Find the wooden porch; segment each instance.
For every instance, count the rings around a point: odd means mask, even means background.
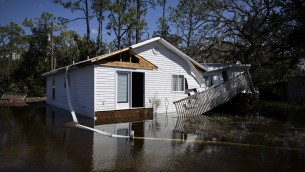
[[[109,124],[118,123],[130,122],[147,120],[152,119],[153,119],[153,108],[135,108],[131,109],[125,109],[119,110],[103,111],[95,112],[95,118],[96,116],[95,125]]]
[[[255,93],[250,75],[247,69],[244,73],[231,79],[225,75],[227,75],[226,71],[223,72],[224,83],[208,89],[206,91],[198,92],[183,99],[174,102],[178,116],[183,118],[187,118],[187,117],[196,115],[200,115],[218,106],[231,100],[231,99],[245,90],[250,90],[254,95]]]

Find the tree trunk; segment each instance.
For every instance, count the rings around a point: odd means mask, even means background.
[[[103,24],[102,26],[103,22],[102,24],[103,20],[103,18],[102,14],[103,16],[103,11],[101,10],[99,11],[98,22],[98,36],[97,40],[98,52],[99,53],[101,52],[102,42],[102,28]],[[100,8],[102,8],[101,6]]]
[[[98,53],[100,53],[101,41],[101,21],[98,21],[98,32],[97,43]]]
[[[187,48],[190,47],[192,33],[194,28],[193,27],[193,11],[191,8],[189,16],[189,26],[188,31],[189,29],[188,33],[187,38]]]
[[[163,10],[162,19],[162,23],[160,24],[162,24],[161,28],[162,26],[161,31],[161,37],[164,38],[166,33],[165,32],[165,16],[166,4],[166,0],[163,0]]]
[[[129,30],[128,33],[128,46],[131,46],[132,44],[132,30]]]
[[[136,18],[137,22],[136,20],[136,43],[139,43],[140,41],[140,30],[141,14],[141,0],[137,0],[137,10],[136,14],[137,12],[136,16],[137,14]]]
[[[121,48],[121,36],[118,36],[117,40],[118,39],[117,49],[120,50]]]
[[[100,25],[101,25],[100,30],[100,47],[103,47],[103,38],[102,40],[103,36],[103,21],[101,18]]]
[[[87,33],[86,38],[88,43],[90,40],[90,32],[89,17],[88,2],[88,0],[85,0],[85,9],[86,7],[85,11],[86,23]]]
[[[118,41],[117,46],[118,50],[122,49],[121,48],[121,36],[122,38],[121,33],[121,26],[122,28],[121,18],[118,18],[118,25],[117,40]]]

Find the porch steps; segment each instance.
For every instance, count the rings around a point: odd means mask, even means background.
[[[1,100],[24,100],[26,98],[27,94],[28,93],[18,93],[10,92],[6,92],[1,96]]]

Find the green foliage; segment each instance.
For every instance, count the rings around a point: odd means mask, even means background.
[[[136,18],[136,31],[135,35],[136,43],[139,43],[141,40],[142,30],[147,26],[147,22],[142,18],[145,17],[147,13],[147,8],[149,3],[153,9],[154,8],[156,4],[155,5],[155,0],[135,0]]]
[[[62,0],[52,0],[53,3],[59,4],[63,6],[64,8],[72,10],[70,11],[72,12],[79,11],[83,13],[84,15],[84,17],[80,17],[72,19],[64,18],[65,17],[60,17],[62,23],[69,23],[78,20],[85,20],[86,24],[86,30],[87,32],[85,36],[88,43],[90,40],[90,25],[89,21],[92,17],[89,12],[89,5],[88,0],[76,0],[66,1],[66,2]]]
[[[169,21],[168,17],[166,17],[166,11],[167,7],[166,9],[167,0],[158,0],[157,2],[162,8],[163,6],[162,15],[158,20],[156,23],[157,23],[157,29],[159,30],[154,31],[153,37],[160,36],[164,39],[168,39],[167,38],[170,34],[170,28],[168,23]]]
[[[109,9],[110,13],[108,17],[109,19],[106,29],[113,32],[115,34],[116,38],[117,49],[121,49],[122,47],[122,42],[124,35],[131,31],[132,27],[136,22],[135,18],[136,10],[132,4],[133,3],[125,0],[118,0],[113,2],[109,5]],[[109,35],[111,35],[111,32],[108,32]]]
[[[80,51],[78,47],[78,34],[74,31],[69,31],[64,31],[59,34],[61,35],[56,36],[54,39],[54,45],[55,43],[54,50],[54,56],[56,57],[57,65],[58,68],[61,67],[71,64],[72,64],[74,60],[75,62],[80,61],[80,56],[79,58]]]
[[[103,34],[103,22],[105,18],[105,13],[108,11],[110,3],[110,0],[92,0],[92,4],[91,8],[95,14],[98,22],[98,28],[97,45],[96,44],[98,53],[104,52],[103,51],[105,47],[103,47],[103,38],[102,40]]]
[[[177,27],[177,34],[180,35],[182,41],[182,45],[181,46],[186,48],[186,51],[188,51],[187,48],[193,46],[198,46],[204,35],[207,34],[208,29],[204,29],[208,26],[212,24],[210,23],[213,19],[213,14],[216,9],[212,9],[210,5],[209,6],[210,1],[192,0],[180,0],[176,8],[170,8],[170,19]],[[189,54],[192,52],[187,52],[185,53]]]
[[[18,66],[20,59],[22,55],[26,50],[26,43],[25,32],[21,27],[14,23],[11,23],[5,26],[0,26],[0,90],[1,92],[6,91],[12,91],[16,90],[17,85],[15,80],[16,80],[13,75],[14,72]]]
[[[255,85],[260,86],[285,80],[289,76],[299,71],[298,67],[301,63],[305,56],[304,21],[304,10],[305,4],[300,1],[285,1],[263,0],[254,1],[250,0],[240,0],[236,1],[228,0],[205,1],[189,0],[180,0],[176,8],[170,8],[170,18],[171,24],[176,26],[178,38],[181,43],[177,46],[191,57],[200,62],[219,63],[236,63],[236,61],[240,61],[245,64],[251,64],[251,72]]]
[[[82,37],[76,37],[76,40],[79,52],[78,56],[81,61],[84,60],[88,59],[86,58],[91,58],[96,56],[96,51],[94,42],[90,40],[88,43],[87,40]]]

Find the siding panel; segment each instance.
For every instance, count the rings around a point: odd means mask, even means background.
[[[77,70],[73,69],[69,70],[70,80],[70,87],[71,99],[72,105],[76,113],[78,113],[88,117],[93,118],[94,116],[94,75],[92,66],[85,66],[87,67],[77,68]],[[50,76],[47,79],[47,103],[64,109],[69,110],[66,93],[65,82],[65,73],[61,71],[61,73]],[[55,81],[56,87],[55,100],[53,100],[52,95],[52,90],[53,78]]]
[[[147,107],[151,107],[151,101],[155,98],[160,99],[160,105],[157,111],[163,114],[166,110],[166,98],[169,103],[168,107],[167,112],[175,112],[175,107],[172,102],[186,97],[188,95],[184,92],[172,92],[172,75],[183,75],[187,80],[189,88],[197,88],[200,86],[195,79],[191,74],[188,66],[184,60],[168,49],[157,42],[154,42],[137,48],[133,50],[141,56],[157,66],[159,70],[151,71],[147,71],[145,74],[145,95],[146,93],[145,106]],[[154,54],[151,49],[156,46],[160,47],[159,48],[159,54]]]
[[[115,82],[116,84],[115,77],[116,73],[115,68],[104,67],[96,65],[95,68],[95,111],[104,111],[111,110],[115,109]]]

